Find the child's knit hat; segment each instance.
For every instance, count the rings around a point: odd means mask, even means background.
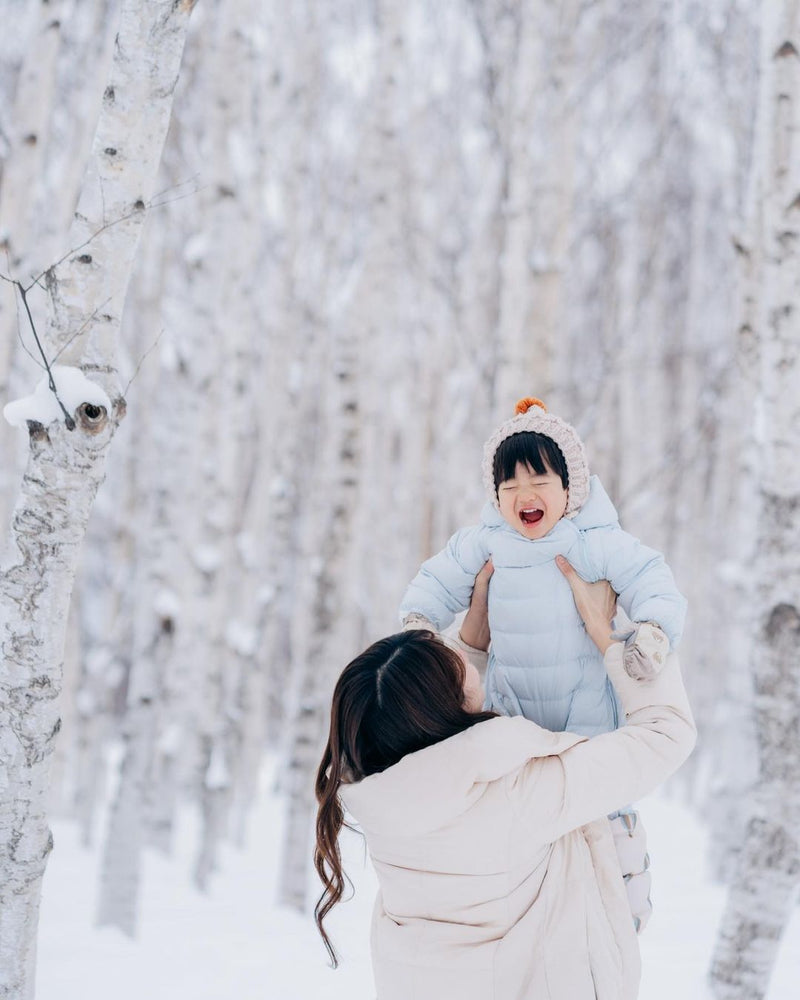
[[[498,499],[493,476],[494,455],[502,442],[514,434],[525,432],[534,432],[547,436],[558,446],[565,460],[569,478],[568,497],[565,516],[575,516],[589,496],[589,470],[583,444],[574,428],[559,417],[549,413],[544,403],[537,398],[525,397],[516,404],[515,415],[500,426],[485,444],[483,460],[483,480],[494,505],[499,509]]]

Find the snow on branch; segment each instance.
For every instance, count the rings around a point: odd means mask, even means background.
[[[60,399],[67,413],[72,414],[83,404],[104,408],[107,414],[112,410],[111,401],[102,387],[88,379],[79,368],[55,365],[51,370],[52,378],[56,388],[54,393],[50,385],[50,379],[47,375],[41,379],[32,394],[6,404],[3,410],[4,417],[12,426],[24,429],[32,422],[47,426],[63,417]]]

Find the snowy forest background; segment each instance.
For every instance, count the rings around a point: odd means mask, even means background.
[[[717,997],[765,997],[769,972],[800,881],[800,686],[792,652],[799,637],[796,542],[800,502],[797,245],[800,22],[794,0],[290,0],[201,0],[191,13],[169,131],[127,294],[117,359],[127,414],[114,438],[85,539],[70,607],[47,809],[93,893],[93,915],[76,904],[75,919],[142,934],[143,865],[158,851],[159,880],[190,879],[212,896],[227,879],[270,880],[259,904],[293,928],[309,927],[311,783],[332,683],[345,663],[368,642],[397,628],[396,606],[415,568],[483,505],[479,468],[483,441],[521,395],[534,394],[578,428],[627,530],[665,552],[691,608],[681,655],[700,730],[699,749],[670,788],[688,822],[704,824],[712,846],[706,875],[733,889],[714,953]],[[25,284],[76,249],[70,230],[117,46],[120,9],[158,7],[154,0],[0,0],[0,272]],[[0,394],[3,403],[28,395],[43,373],[17,287],[0,281]],[[274,930],[262,935],[276,997],[305,997],[297,966],[325,963],[310,931],[296,954]],[[0,522],[10,524],[30,446],[27,435],[1,422]],[[37,330],[52,333],[45,279],[27,293]],[[730,955],[766,939],[751,967],[729,975]],[[367,936],[368,904],[347,934]],[[232,858],[230,844],[247,847],[250,869]],[[92,318],[105,307],[103,296],[85,306]]]

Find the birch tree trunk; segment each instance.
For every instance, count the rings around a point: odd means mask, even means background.
[[[770,976],[800,881],[800,672],[797,668],[797,652],[800,645],[800,561],[796,545],[800,530],[800,455],[797,449],[797,430],[800,425],[800,316],[797,305],[800,288],[800,161],[796,137],[800,128],[800,4],[795,0],[762,5],[762,74],[753,189],[753,210],[754,328],[742,331],[757,349],[760,390],[757,399],[743,401],[747,409],[754,405],[757,443],[760,449],[759,541],[755,570],[757,623],[753,664],[753,680],[760,773],[738,867],[730,892],[711,966],[712,989],[719,1000],[759,1000],[767,995]]]
[[[330,438],[330,467],[325,488],[320,488],[317,495],[325,497],[326,517],[319,556],[314,562],[313,596],[309,608],[309,635],[303,645],[303,658],[292,724],[291,747],[287,764],[288,813],[283,846],[279,898],[282,903],[301,910],[305,907],[311,823],[314,802],[313,774],[320,755],[325,716],[334,666],[342,658],[336,642],[341,615],[350,613],[342,583],[347,563],[359,472],[358,332],[354,324],[337,336],[333,351],[330,418],[333,431]]]
[[[574,0],[564,0],[557,4],[546,1],[521,5],[516,14],[514,62],[504,70],[512,75],[506,98],[503,144],[505,167],[505,197],[502,209],[504,236],[500,266],[501,285],[497,337],[498,355],[494,395],[496,419],[504,420],[518,398],[533,391],[554,406],[553,393],[557,380],[557,346],[563,318],[562,284],[570,225],[577,109],[573,91],[573,52],[580,5]]]
[[[704,666],[689,677],[691,698],[703,728],[703,738],[682,779],[704,788],[702,809],[710,830],[708,863],[713,880],[730,885],[743,842],[749,804],[758,781],[758,756],[753,708],[752,665],[756,644],[752,568],[756,559],[758,521],[753,516],[753,483],[759,479],[760,450],[753,422],[741,420],[742,400],[756,399],[760,384],[758,353],[752,346],[758,286],[753,253],[745,251],[753,239],[749,184],[754,180],[751,162],[759,97],[760,15],[757,4],[746,4],[728,15],[723,56],[705,63],[713,76],[702,92],[714,93],[716,99],[700,102],[698,93],[685,110],[700,144],[694,159],[692,186],[704,212],[694,215],[688,335],[700,330],[710,333],[708,363],[700,385],[689,388],[695,399],[697,435],[687,435],[676,470],[690,466],[695,472],[697,494],[681,507],[688,511],[705,509],[705,526],[701,533],[687,531],[682,545],[678,536],[675,546],[684,567],[698,566],[700,572],[682,574],[681,585],[689,601],[690,613],[684,642],[692,651],[691,660]],[[719,237],[734,221],[736,234],[730,244]],[[694,436],[702,439],[700,462],[691,453]],[[707,622],[726,621],[723,638]],[[718,166],[716,175],[706,168],[711,157]],[[696,80],[698,60],[692,60],[691,74]],[[702,618],[690,609],[703,606]],[[727,165],[719,152],[727,148]],[[726,257],[718,252],[729,247]]]
[[[59,727],[58,704],[67,614],[77,558],[109,444],[125,406],[117,380],[116,342],[127,285],[167,128],[192,0],[166,5],[155,0],[127,0],[123,3],[115,55],[83,187],[68,238],[69,254],[47,272],[49,312],[47,347],[51,357],[61,351],[61,360],[95,376],[112,402],[110,411],[93,403],[75,406],[69,422],[30,423],[30,458],[14,514],[0,593],[0,878],[0,997],[26,1000],[33,996],[38,912],[42,877],[52,841],[45,813],[50,756]]]
[[[315,498],[324,497],[320,530],[305,541],[310,572],[307,577],[308,605],[295,619],[295,661],[286,758],[287,817],[283,840],[278,896],[280,903],[303,911],[306,903],[314,796],[313,775],[320,756],[330,693],[346,642],[341,642],[353,613],[348,573],[352,565],[351,540],[362,465],[362,402],[359,390],[363,347],[370,334],[376,335],[377,318],[384,308],[381,260],[383,248],[374,245],[387,235],[381,225],[386,192],[380,188],[380,179],[367,175],[365,192],[351,175],[348,186],[352,201],[368,211],[368,236],[356,250],[357,255],[330,304],[326,318],[331,326],[323,402],[318,419],[326,432],[318,466],[324,470],[317,484],[313,465],[307,473],[311,481],[305,489],[311,505],[304,516],[310,521],[316,513]],[[364,161],[375,166],[375,144],[380,145],[384,129],[391,127],[382,113],[391,104],[394,81],[392,73],[402,44],[391,5],[379,4],[376,11],[379,35],[375,60],[380,76],[365,130]]]
[[[202,838],[195,872],[200,888],[206,888],[226,825],[237,756],[238,705],[222,703],[235,700],[242,673],[243,627],[229,629],[234,594],[247,573],[241,572],[240,507],[252,458],[241,443],[249,436],[253,365],[246,348],[257,323],[250,315],[259,243],[253,228],[259,176],[255,157],[241,133],[251,125],[259,28],[257,11],[240,4],[245,31],[227,16],[224,3],[206,4],[198,13],[201,45],[184,66],[184,126],[164,156],[172,179],[193,172],[202,161],[201,190],[190,202],[169,207],[173,228],[184,236],[153,249],[163,254],[157,269],[175,260],[166,293],[175,304],[169,332],[174,360],[163,359],[158,378],[160,392],[177,403],[173,422],[147,421],[145,446],[152,468],[142,476],[140,507],[147,511],[137,542],[141,568],[131,681],[125,713],[125,756],[105,845],[98,920],[133,935],[137,929],[142,849],[148,844],[168,849],[182,767],[203,814]],[[234,610],[242,619],[250,612],[247,593]],[[186,488],[190,481],[196,498],[187,511]],[[236,638],[236,648],[229,649],[229,631]],[[225,237],[236,232],[233,246]],[[194,234],[185,240],[187,225]]]
[[[180,408],[185,377],[176,358],[173,364],[162,363],[152,385],[152,399],[170,399],[176,411],[167,422],[153,405],[137,414],[135,471],[132,489],[133,496],[136,554],[129,584],[133,598],[129,610],[131,618],[130,654],[125,715],[118,725],[125,744],[116,791],[106,830],[97,918],[99,925],[111,924],[132,935],[135,929],[140,865],[140,848],[148,834],[161,848],[169,842],[169,813],[154,818],[164,785],[169,784],[179,743],[174,734],[180,731],[180,707],[168,681],[169,667],[174,663],[176,640],[185,624],[178,583],[186,574],[186,561],[178,540],[179,497],[186,484],[181,449],[187,443]],[[164,265],[150,239],[147,248],[154,258],[145,264],[146,287],[156,280]],[[137,303],[146,323],[153,320],[153,311],[141,294]],[[174,800],[173,790],[168,809]]]
[[[264,586],[260,589],[257,628],[260,639],[256,669],[266,677],[268,743],[276,750],[287,733],[292,664],[297,662],[292,640],[298,589],[304,565],[300,554],[302,529],[296,515],[303,496],[304,463],[297,461],[298,453],[310,458],[309,430],[317,417],[321,364],[320,293],[335,265],[320,215],[320,166],[326,147],[308,147],[307,136],[323,136],[329,108],[325,101],[330,89],[321,79],[324,54],[320,41],[321,4],[297,5],[269,27],[269,39],[280,38],[271,72],[271,87],[276,105],[263,129],[269,136],[279,131],[283,138],[280,151],[273,146],[268,159],[268,189],[280,196],[271,200],[266,216],[272,229],[281,234],[275,242],[270,301],[263,309],[271,360],[264,373],[264,390],[256,394],[263,453],[270,458],[259,463],[258,478],[267,477],[259,488],[268,494],[259,526],[253,528],[264,546]]]
[[[110,31],[97,31],[95,11],[83,6],[79,11],[67,0],[46,4],[25,5],[4,0],[0,5],[0,23],[13,24],[14,49],[24,52],[17,74],[8,68],[0,92],[8,122],[0,121],[0,249],[4,253],[0,269],[27,284],[33,275],[40,273],[63,249],[63,237],[74,211],[89,145],[76,150],[72,141],[64,144],[57,125],[65,121],[75,132],[94,131],[107,67],[96,52],[82,49],[83,33],[102,40]],[[0,397],[10,399],[23,387],[30,364],[19,342],[33,346],[24,318],[20,316],[14,286],[0,281]],[[16,495],[17,485],[25,460],[21,440],[4,420],[0,422],[0,452],[5,456],[0,468],[0,522],[5,530]],[[67,171],[63,159],[54,172],[54,162],[68,152],[74,153]],[[65,92],[70,111],[58,114]],[[0,63],[5,61],[6,53],[0,51]],[[34,315],[40,314],[34,302]]]

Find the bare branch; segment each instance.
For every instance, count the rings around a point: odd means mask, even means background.
[[[139,372],[147,358],[158,345],[166,329],[162,328],[155,340],[142,356],[139,361],[133,374],[127,384],[123,394],[126,398],[131,385],[139,373]]]

